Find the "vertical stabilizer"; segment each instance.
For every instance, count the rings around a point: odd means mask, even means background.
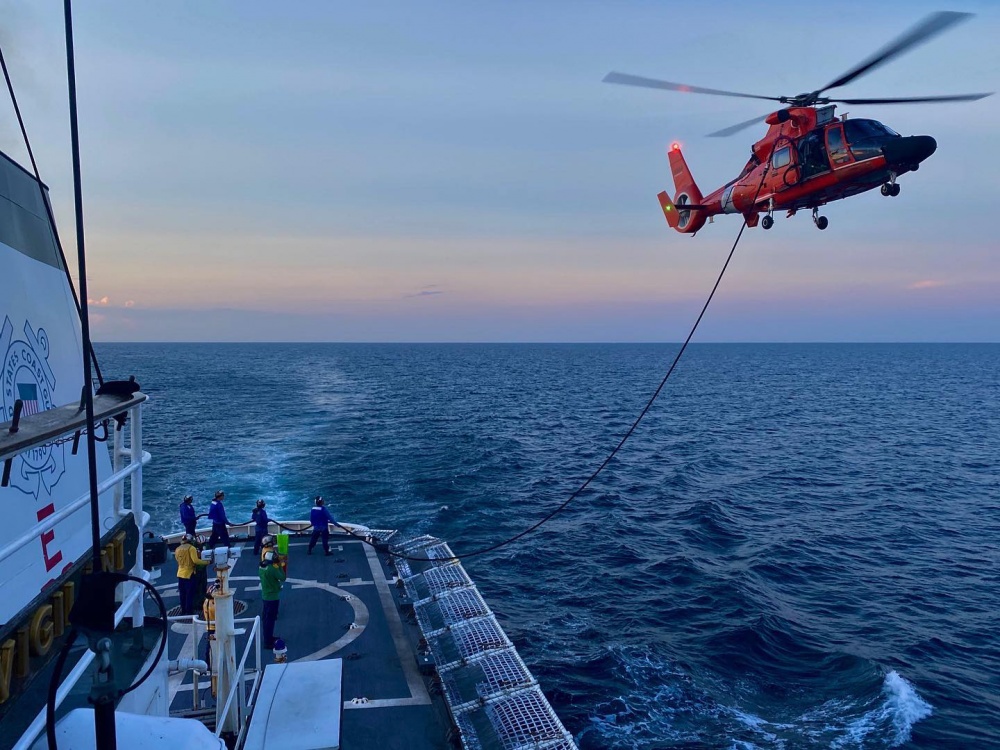
[[[675,142],[669,147],[668,154],[673,179],[676,191],[673,203],[676,207],[678,212],[678,219],[676,225],[670,225],[678,231],[684,233],[693,233],[699,230],[704,224],[706,220],[705,214],[700,211],[683,211],[683,204],[702,204],[703,196],[691,173],[681,152],[680,145]]]

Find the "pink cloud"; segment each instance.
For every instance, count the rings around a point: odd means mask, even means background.
[[[947,282],[936,280],[922,280],[909,285],[907,288],[914,290],[934,288],[938,287],[945,286]]]

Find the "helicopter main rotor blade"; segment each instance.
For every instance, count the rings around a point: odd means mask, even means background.
[[[908,50],[930,39],[953,25],[970,17],[973,14],[950,11],[942,11],[932,14],[905,33],[854,68],[820,90],[822,91],[841,86],[869,72]]]
[[[949,95],[925,97],[919,97],[856,99],[835,99],[830,101],[846,104],[856,105],[873,104],[899,104],[945,102],[974,101],[990,96],[993,93],[979,93],[981,94]]]
[[[611,72],[604,77],[603,82],[657,89],[684,92],[768,100],[775,101],[782,101],[777,97],[763,96],[687,85],[615,72]]]
[[[744,129],[756,124],[764,121],[769,115],[759,116],[751,119],[709,134],[706,137],[726,137],[734,134]]]

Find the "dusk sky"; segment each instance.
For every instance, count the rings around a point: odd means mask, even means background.
[[[673,188],[665,151],[676,139],[705,194],[737,175],[765,124],[721,140],[703,135],[768,111],[767,102],[654,91],[601,83],[610,70],[703,86],[768,95],[789,95],[822,87],[934,10],[963,10],[978,15],[835,93],[850,97],[911,96],[984,92],[1000,89],[1000,5],[994,2],[793,3],[559,2],[540,3],[88,2],[76,3],[77,69],[93,334],[97,341],[679,341],[687,334],[741,226],[738,216],[723,216],[691,238],[666,227],[655,194]],[[997,239],[1000,95],[972,103],[839,108],[884,122],[901,134],[933,134],[939,150],[914,173],[902,176],[900,197],[884,198],[877,190],[823,208],[831,226],[820,233],[805,211],[788,220],[778,213],[773,230],[748,229],[696,341],[1000,341],[1000,243]],[[61,2],[0,2],[0,38],[71,263],[75,256]],[[0,148],[28,167],[12,109],[5,102],[0,117]]]

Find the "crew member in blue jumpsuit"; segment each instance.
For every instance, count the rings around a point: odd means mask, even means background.
[[[220,490],[215,493],[215,496],[210,505],[208,513],[208,517],[212,522],[212,532],[207,545],[210,549],[220,546],[230,546],[230,540],[228,532],[228,521],[223,504],[224,492]]]
[[[263,538],[268,535],[268,529],[269,519],[265,509],[265,501],[259,498],[252,513],[252,519],[255,524],[254,554],[259,555],[261,551]]]
[[[196,521],[197,515],[193,505],[193,495],[186,495],[179,507],[180,519],[186,533],[194,538],[196,532]]]
[[[313,532],[309,544],[307,554],[311,554],[314,547],[318,539],[322,537],[323,546],[326,556],[332,555],[329,548],[329,531],[328,524],[336,523],[329,511],[324,505],[324,499],[318,495],[315,499],[315,504],[311,511],[310,520],[313,527]]]

